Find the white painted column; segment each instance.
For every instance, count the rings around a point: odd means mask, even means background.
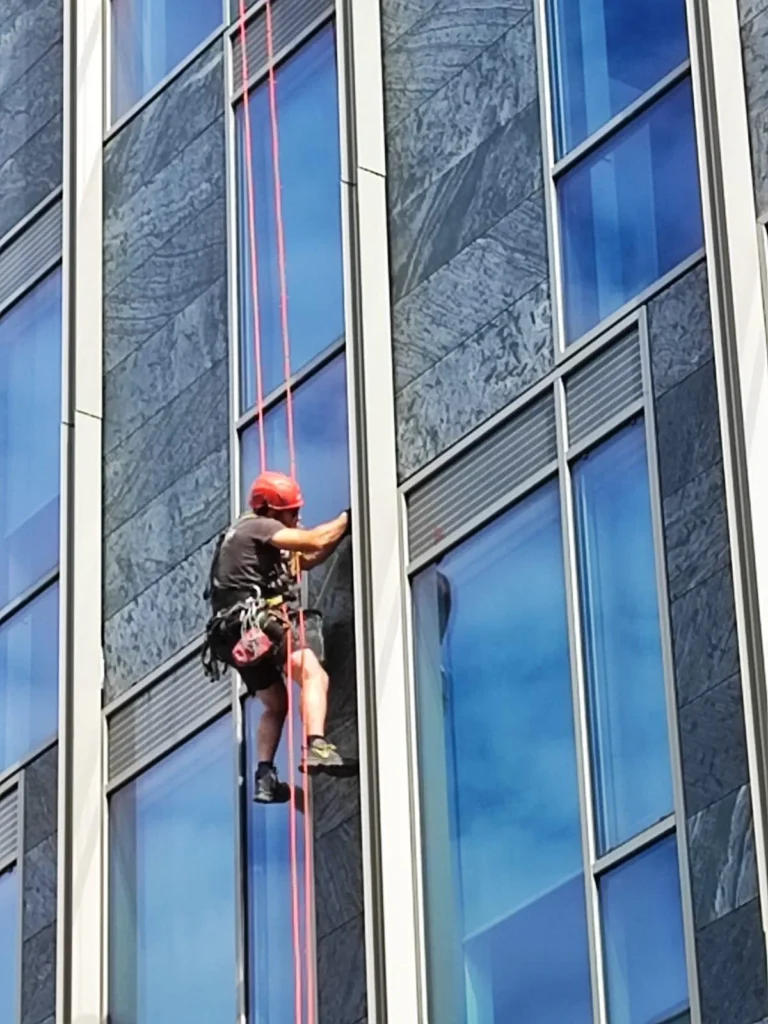
[[[64,0],[64,226],[63,243],[64,357],[62,532],[59,829],[59,905],[57,945],[57,1020],[63,1024],[96,1024],[103,1019],[102,990],[103,783],[102,778],[102,660],[101,637],[102,593],[101,541],[102,527],[102,275],[103,33],[101,0]]]
[[[395,442],[395,416],[390,306],[382,57],[379,0],[345,0],[337,5],[338,45],[340,74],[347,345],[353,516],[353,539],[361,765],[361,787],[369,1022],[373,1024],[415,1024],[422,1020],[418,936],[419,908],[415,866],[418,837],[413,805],[405,594]],[[385,749],[387,762],[379,764],[377,751]]]
[[[752,790],[758,870],[764,930],[768,931],[768,874],[766,863],[767,716],[765,654],[768,648],[768,355],[760,269],[759,234],[754,197],[737,0],[687,0],[706,243],[728,511],[749,764]]]

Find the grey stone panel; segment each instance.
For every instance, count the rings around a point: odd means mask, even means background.
[[[393,301],[398,301],[473,241],[480,237],[525,199],[537,192],[542,186],[542,167],[538,102],[534,102],[491,136],[443,176],[406,204],[391,217],[390,226]]]
[[[702,1024],[749,1024],[765,1015],[768,1010],[768,1000],[766,996],[766,967],[760,910],[757,899],[713,922],[697,934],[697,945],[702,1015]]]
[[[736,628],[733,586],[730,568],[725,568],[691,589],[671,605],[671,620],[678,703],[684,705],[706,692],[712,687],[739,672],[738,642]]]
[[[387,135],[388,193],[391,210],[395,209],[432,183],[535,100],[537,93],[537,76],[533,16],[524,18],[421,106],[410,114]]]
[[[223,198],[218,198],[185,225],[142,264],[104,297],[104,367],[106,373],[157,333],[226,274],[226,210]]]
[[[421,18],[436,6],[438,0],[382,0],[381,7],[381,20],[382,42],[385,48],[389,46],[400,36],[410,28]]]
[[[143,185],[119,206],[112,205],[105,213],[104,236],[104,271],[105,291],[109,292],[169,239],[181,225],[202,211],[225,192],[225,149],[224,118],[219,118],[210,125],[152,179]]]
[[[223,276],[142,345],[108,372],[104,381],[104,450],[108,453],[221,360],[228,355],[227,284]]]
[[[678,715],[682,752],[682,765],[687,815],[696,814],[748,782],[747,752],[740,677],[737,675],[713,688],[683,707]]]
[[[315,842],[319,841],[329,832],[360,813],[360,805],[359,778],[332,778],[319,776],[312,781],[312,795],[314,810],[314,830]],[[345,755],[355,759],[359,756],[358,741],[358,727],[356,717],[342,722],[336,721],[331,723],[328,729],[329,737]]]
[[[748,110],[753,115],[768,109],[768,7],[764,7],[742,26],[741,37]]]
[[[744,25],[768,7],[768,0],[739,0],[738,5],[741,23]]]
[[[22,931],[23,939],[27,940],[55,921],[57,906],[56,902],[57,884],[57,837],[55,833],[25,854],[23,880],[23,924]]]
[[[385,108],[389,129],[433,94],[531,10],[530,0],[438,0],[434,7],[386,49],[384,56]]]
[[[16,18],[25,8],[29,6],[29,0],[4,0],[0,6],[0,28],[4,28],[8,22]]]
[[[58,795],[57,783],[58,775],[58,746],[54,745],[34,761],[25,769],[24,816],[24,851],[30,851],[56,832]]]
[[[105,539],[104,617],[109,618],[223,529],[229,521],[229,450],[225,446],[208,457]]]
[[[4,93],[30,69],[54,44],[63,38],[62,0],[38,0],[24,6],[17,14],[0,25],[0,96]],[[51,82],[49,87],[55,89],[57,84],[61,91],[62,82]]]
[[[538,192],[520,205],[402,299],[393,309],[393,348],[396,390],[400,390],[491,321],[505,309],[546,278],[548,271],[545,214],[543,192]]]
[[[22,944],[22,1003],[21,1024],[39,1024],[55,1012],[56,966],[56,924],[51,924]]]
[[[57,43],[16,82],[0,95],[0,167],[60,112],[62,104],[61,84],[63,72],[63,47],[61,43]]]
[[[0,238],[4,235],[28,214],[62,182],[62,114],[58,114],[33,136],[0,167]]]
[[[667,565],[670,599],[676,599],[729,564],[729,544],[724,491],[723,466],[719,463],[664,500],[663,510],[667,550]]]
[[[222,360],[185,390],[108,455],[104,468],[104,534],[110,534],[214,452],[226,445],[229,430],[227,397],[228,377],[227,360]]]
[[[316,926],[318,940],[363,913],[363,888],[360,827],[360,818],[356,816],[344,822],[315,842],[314,853],[315,878]]]
[[[317,943],[319,1020],[320,1024],[357,1024],[367,1013],[365,982],[365,944],[363,915],[360,915],[324,937]]]
[[[752,155],[752,165],[755,190],[755,197],[758,216],[764,216],[768,211],[768,109],[757,111],[748,110],[750,126],[750,139]]]
[[[661,489],[663,498],[672,494],[719,461],[722,457],[718,412],[718,403],[714,361],[706,363],[660,397],[656,404],[656,419]]]
[[[406,477],[434,458],[475,427],[501,409],[547,373],[553,363],[550,301],[546,281],[521,299],[468,342],[455,350],[405,388],[397,398],[398,464],[401,477]]]
[[[654,391],[657,396],[662,394],[712,359],[713,344],[706,261],[702,261],[685,275],[651,301],[648,306],[648,318]]]
[[[757,880],[752,813],[748,786],[744,785],[735,792],[699,813],[688,822],[690,867],[693,884],[695,925],[702,928],[755,899],[757,895]]]
[[[107,702],[125,691],[202,633],[208,614],[208,608],[202,597],[207,580],[215,541],[212,540],[159,580],[104,624],[105,695]]]
[[[104,198],[105,212],[119,208],[145,184],[149,182],[212,123],[224,115],[223,40],[217,40],[188,68],[122,128],[106,147],[104,171]]]

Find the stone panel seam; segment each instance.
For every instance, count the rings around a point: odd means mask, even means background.
[[[15,160],[22,151],[32,142],[37,139],[56,122],[62,119],[62,112],[60,111],[55,114],[42,126],[35,132],[12,154],[0,165],[0,172]]]
[[[338,932],[347,927],[353,922],[364,917],[363,912],[357,912],[345,921],[326,932],[317,940],[324,943]]]
[[[0,103],[6,95],[37,67],[39,63],[46,59],[56,47],[61,47],[63,44],[63,37],[59,36],[56,40],[55,39],[47,49],[36,58],[34,62],[27,67],[18,77],[7,84],[0,94]],[[0,24],[0,31],[2,28],[2,24]]]
[[[435,0],[431,7],[413,22],[396,35],[389,38],[385,45],[382,45],[382,51],[384,58],[389,49],[406,36],[423,21],[429,18],[435,11],[439,4],[439,0]],[[382,28],[382,40],[385,33]]]

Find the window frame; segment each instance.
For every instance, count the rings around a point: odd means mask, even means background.
[[[676,840],[691,1020],[700,1019],[699,1000],[680,751],[663,534],[663,524],[646,307],[639,301],[635,309],[607,327],[603,324],[599,336],[585,338],[576,351],[569,345],[566,361],[562,357],[546,377],[515,402],[402,485],[400,489],[404,534],[403,581],[408,651],[409,770],[413,829],[417,850],[416,864],[418,903],[415,909],[421,952],[422,990],[427,991],[426,920],[422,819],[418,772],[419,750],[415,664],[414,611],[411,578],[547,482],[557,478],[560,496],[571,678],[576,739],[586,905],[594,1020],[600,1024],[607,1024],[607,998],[599,883],[605,874],[673,834]],[[673,787],[673,812],[601,857],[597,851],[597,826],[592,797],[591,744],[588,713],[588,686],[583,648],[572,468],[577,460],[641,416],[643,420],[651,510],[668,735]],[[554,392],[558,459],[530,477],[487,510],[410,562],[407,555],[407,495],[455,458],[546,391]],[[573,371],[635,330],[638,334],[642,368],[642,397],[633,401],[573,445],[568,442],[565,381]]]
[[[15,963],[15,981],[16,985],[15,1000],[19,1022],[22,1018],[22,979],[23,919],[24,900],[23,896],[24,874],[24,804],[25,776],[24,769],[16,767],[4,776],[0,776],[0,802],[15,791],[16,797],[16,850],[0,863],[0,879],[7,873],[15,872],[17,889],[16,928],[17,945]],[[36,751],[35,756],[39,755],[40,751]]]

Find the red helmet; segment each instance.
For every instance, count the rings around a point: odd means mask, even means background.
[[[265,506],[277,510],[292,510],[301,508],[303,504],[303,498],[298,484],[287,475],[277,472],[266,471],[258,476],[252,483],[249,496],[249,505],[254,512]]]

